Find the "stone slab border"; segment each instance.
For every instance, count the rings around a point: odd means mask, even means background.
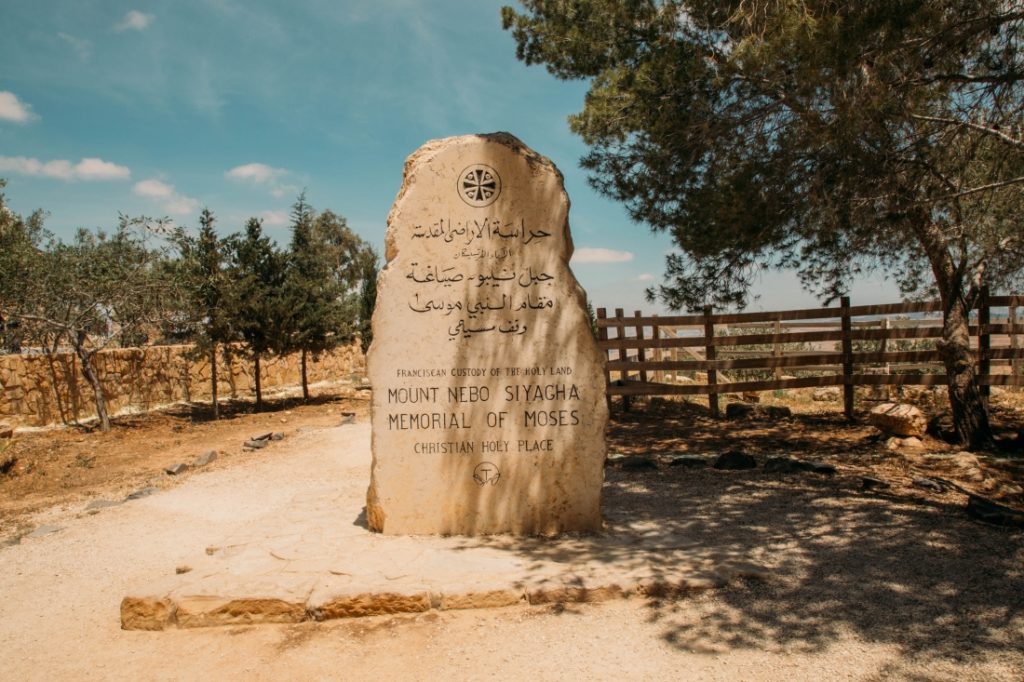
[[[761,570],[746,568],[728,574],[716,573],[700,577],[674,578],[650,577],[627,579],[590,585],[577,578],[547,580],[528,586],[493,589],[444,591],[420,590],[357,592],[293,601],[272,597],[229,597],[209,596],[125,597],[120,604],[121,626],[123,630],[159,631],[168,629],[269,624],[292,624],[349,618],[451,610],[495,608],[531,605],[597,603],[618,599],[641,598],[676,599],[743,581],[767,582],[769,576]]]

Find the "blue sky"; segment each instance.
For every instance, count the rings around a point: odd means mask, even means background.
[[[567,128],[566,116],[581,109],[586,83],[557,81],[541,67],[527,67],[515,59],[513,39],[500,28],[500,0],[295,0],[289,3],[249,0],[179,0],[143,3],[79,0],[3,0],[4,41],[0,41],[0,177],[8,178],[7,201],[19,214],[42,208],[49,212],[48,228],[68,239],[78,227],[114,227],[118,214],[168,216],[181,225],[194,226],[203,205],[216,213],[221,234],[241,230],[248,216],[263,217],[265,230],[284,245],[288,241],[287,212],[303,187],[312,206],[345,215],[356,232],[381,249],[388,211],[400,184],[404,158],[429,139],[476,132],[509,131],[555,162],[565,176],[572,207],[570,220],[578,255],[572,266],[595,306],[666,312],[644,301],[643,290],[660,279],[670,240],[630,221],[622,207],[594,193],[577,161],[587,149]],[[767,275],[750,310],[815,306],[791,275]],[[854,287],[854,304],[898,299],[893,285],[869,280]]]

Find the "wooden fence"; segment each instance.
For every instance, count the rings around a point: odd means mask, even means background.
[[[843,386],[844,413],[853,416],[855,386],[946,385],[946,376],[934,340],[942,337],[942,317],[902,319],[893,316],[942,313],[939,301],[851,306],[849,297],[843,297],[839,307],[748,313],[715,313],[709,306],[699,315],[669,316],[645,316],[639,311],[627,317],[620,308],[610,318],[604,308],[596,310],[599,345],[607,354],[607,398],[657,395],[707,395],[712,415],[719,416],[719,395],[827,386]],[[977,376],[986,397],[990,386],[1024,386],[1024,352],[1017,337],[1024,334],[1024,324],[1018,322],[1017,308],[1024,305],[1024,296],[982,296],[970,330],[977,352]],[[729,372],[773,374],[771,379],[732,380],[724,373]],[[699,383],[677,372],[706,372],[706,383]],[[1005,318],[991,314],[1006,308]],[[783,370],[803,376],[784,376]]]

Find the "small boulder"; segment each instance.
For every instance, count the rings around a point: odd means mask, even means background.
[[[789,418],[793,415],[789,407],[782,406],[742,403],[741,401],[727,404],[725,414],[726,418],[731,420],[750,419],[766,419],[773,420]]]
[[[920,437],[926,434],[928,421],[920,410],[912,405],[892,403],[884,403],[872,409],[868,416],[868,422],[888,434],[904,438],[909,437]]]
[[[244,449],[252,450],[265,448],[269,444],[269,440],[259,439],[249,439],[242,444]]]
[[[812,400],[818,402],[828,402],[840,400],[841,395],[841,391],[839,387],[824,387],[815,389],[812,394]]]
[[[209,450],[195,459],[192,466],[197,468],[206,466],[216,459],[218,455],[217,450]]]
[[[625,470],[651,470],[657,468],[657,463],[652,457],[641,455],[632,455],[614,454],[607,457],[607,463]]]
[[[740,470],[753,469],[757,467],[756,459],[751,455],[738,451],[729,451],[718,456],[712,465],[714,468],[722,470]]]
[[[699,468],[708,466],[709,462],[708,458],[697,455],[673,455],[668,458],[668,465],[672,467],[680,466],[687,468]]]
[[[766,472],[787,474],[803,471],[802,463],[797,460],[787,457],[779,456],[769,458],[765,461],[764,468]]]
[[[153,486],[149,486],[133,492],[126,497],[126,501],[131,500],[135,500],[147,497],[159,491],[159,488]]]
[[[280,441],[284,439],[285,435],[283,432],[274,432],[271,436],[271,440],[274,441]]]
[[[881,479],[870,477],[863,477],[862,482],[861,489],[865,491],[876,489],[887,489],[891,487],[889,483]]]
[[[912,485],[927,490],[937,493],[941,493],[946,490],[946,486],[939,482],[928,478],[914,478],[912,481]]]
[[[169,475],[175,476],[184,473],[189,468],[187,464],[181,463],[177,463],[170,466],[165,467],[164,471]]]

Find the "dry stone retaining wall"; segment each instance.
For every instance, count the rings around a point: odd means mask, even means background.
[[[189,359],[189,345],[176,345],[105,350],[96,354],[94,361],[108,400],[110,414],[128,411],[147,411],[161,405],[183,401],[210,400],[210,369],[207,359]],[[91,389],[81,373],[79,359],[72,353],[61,353],[51,358],[44,355],[0,355],[0,420],[27,426],[43,426],[88,419],[96,415]],[[309,382],[347,379],[365,372],[364,357],[357,343],[323,355],[318,360],[308,359],[307,371]],[[234,355],[228,363],[221,355],[218,359],[219,394],[221,398],[245,398],[254,395],[252,363],[248,358]],[[261,364],[262,386],[267,389],[298,385],[301,381],[299,354],[277,358],[264,358]]]

